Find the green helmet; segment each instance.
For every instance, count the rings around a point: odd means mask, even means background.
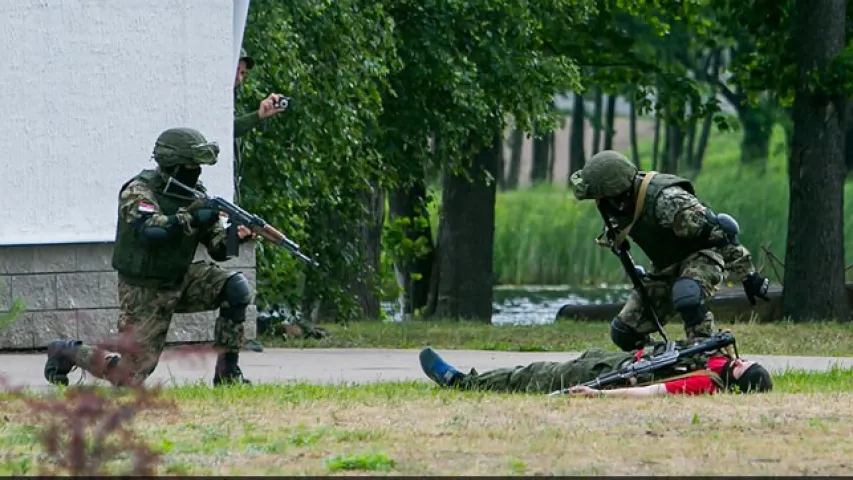
[[[594,155],[590,158],[582,169],[574,173],[571,177],[571,181],[575,198],[579,200],[592,199],[599,199],[616,196],[626,191],[631,187],[638,172],[638,168],[622,154],[612,150],[605,150]]]
[[[191,128],[181,127],[183,128],[173,128],[163,131],[157,138],[153,152],[154,158],[161,167],[169,167],[188,164],[207,165],[215,165],[218,160],[219,148],[217,142],[208,142],[200,132]]]

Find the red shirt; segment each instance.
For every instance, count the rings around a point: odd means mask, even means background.
[[[697,375],[695,376],[671,381],[663,383],[668,394],[692,395],[711,394],[716,392],[718,388],[708,375]],[[707,362],[707,369],[722,376],[722,370],[728,360],[727,356],[719,355],[711,355]],[[638,357],[643,353],[638,351]]]

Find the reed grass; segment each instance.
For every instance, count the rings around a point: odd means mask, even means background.
[[[521,190],[501,192],[497,195],[494,252],[495,276],[498,284],[528,285],[595,284],[625,283],[626,279],[620,263],[607,249],[597,246],[593,240],[601,231],[602,223],[593,203],[576,201],[567,187],[545,185]],[[698,195],[717,213],[725,212],[737,219],[741,228],[741,240],[751,251],[755,262],[772,280],[777,281],[762,249],[766,247],[779,259],[784,261],[788,214],[787,156],[783,130],[778,126],[773,135],[770,158],[765,173],[739,165],[740,133],[715,133],[710,142],[704,167],[695,180]],[[845,211],[853,209],[852,185],[848,182],[845,189]],[[648,259],[637,247],[631,252],[636,262],[648,265]],[[853,219],[845,218],[845,234],[848,238],[853,232]],[[847,264],[853,259],[853,252],[847,252]],[[647,169],[650,162],[645,158],[642,162]],[[642,150],[648,151],[648,142],[644,142]]]
[[[555,182],[551,185],[540,185],[514,190],[497,192],[494,251],[494,277],[497,285],[595,285],[628,283],[618,260],[606,249],[595,244],[594,239],[601,231],[602,223],[593,203],[576,201],[565,183]],[[764,252],[764,246],[780,260],[784,261],[788,215],[787,150],[782,126],[776,126],[771,139],[770,155],[765,171],[739,164],[741,131],[712,133],[701,171],[694,180],[699,197],[718,213],[728,213],[738,220],[741,228],[741,242],[750,249],[757,267],[775,282],[781,282],[772,269]],[[383,254],[383,282],[388,300],[394,298],[395,281],[391,261]],[[436,201],[429,206],[434,240],[437,236],[441,194],[440,189],[432,192]],[[638,141],[642,169],[650,169],[652,139],[646,138]],[[849,181],[845,188],[845,211],[853,211],[853,185]],[[636,262],[648,266],[648,259],[637,247],[631,252]],[[853,234],[853,219],[845,219],[845,236],[850,239]],[[853,263],[853,250],[846,253],[846,263]],[[848,271],[848,279],[853,280],[853,271]]]

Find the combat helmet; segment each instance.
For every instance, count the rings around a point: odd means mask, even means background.
[[[153,152],[154,159],[162,168],[169,168],[174,166],[191,164],[202,165],[214,165],[218,162],[219,147],[216,142],[210,142],[197,130],[185,127],[171,128],[164,131],[157,138]]]
[[[618,196],[626,191],[631,187],[638,172],[638,168],[622,154],[612,150],[605,150],[595,154],[590,158],[582,169],[574,173],[571,177],[571,182],[575,198],[579,200],[592,199],[599,199]]]

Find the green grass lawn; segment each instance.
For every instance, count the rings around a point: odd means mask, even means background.
[[[161,475],[538,475],[846,475],[853,448],[850,439],[853,412],[844,406],[853,401],[853,370],[836,370],[816,375],[793,371],[776,376],[774,391],[768,394],[636,399],[574,398],[445,390],[427,382],[403,382],[332,386],[301,383],[213,389],[206,385],[176,387],[161,394],[172,406],[140,413],[127,427],[162,456],[155,472]],[[38,417],[21,397],[5,396],[0,427],[0,473],[7,475],[34,475],[57,464],[53,456],[47,456],[40,436],[52,426],[47,417]],[[124,472],[129,463],[126,453],[115,453],[116,461],[107,463],[110,472]],[[115,402],[113,409],[125,402],[120,395],[109,395]],[[84,401],[68,405],[83,414]],[[68,446],[60,441],[58,452],[69,453]],[[69,423],[60,423],[60,428],[67,433]]]
[[[329,337],[319,340],[300,340],[266,337],[259,339],[265,347],[305,348],[421,348],[428,345],[442,349],[503,350],[514,351],[580,351],[591,347],[614,348],[609,338],[609,324],[605,322],[561,321],[552,324],[527,326],[515,325],[492,325],[474,322],[438,321],[434,322],[418,321],[398,323],[372,322],[357,322],[347,325],[323,325],[332,333]],[[743,323],[717,323],[718,328],[731,329],[735,335],[740,353],[772,355],[853,356],[853,323],[839,323],[835,322],[802,324],[780,322],[771,324]],[[682,338],[684,334],[679,321],[673,321],[664,328],[670,338]]]

